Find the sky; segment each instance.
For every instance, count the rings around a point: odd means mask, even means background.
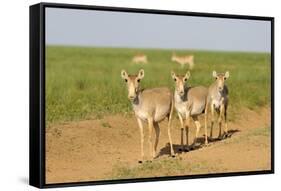
[[[207,50],[237,51],[260,52],[270,52],[271,44],[271,25],[270,21],[216,18],[187,16],[164,15],[137,13],[115,12],[88,10],[53,8],[46,8],[46,45],[53,45],[89,46],[98,47],[115,47],[140,48],[186,49]]]

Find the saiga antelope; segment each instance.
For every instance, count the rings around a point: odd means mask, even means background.
[[[147,64],[148,62],[147,56],[144,54],[137,54],[132,58],[132,62],[136,64],[141,63]]]
[[[226,137],[228,132],[227,119],[228,98],[228,89],[225,83],[225,82],[229,77],[229,72],[216,74],[218,73],[214,70],[213,73],[213,77],[215,78],[215,82],[209,87],[208,94],[207,102],[205,112],[205,128],[207,128],[208,109],[210,106],[211,110],[211,121],[210,138],[212,138],[213,125],[214,125],[215,118],[214,114],[216,110],[217,114],[218,112],[219,134],[218,138],[224,138],[225,135]],[[224,126],[224,133],[222,137],[221,132],[222,118],[224,118],[225,125]]]
[[[127,85],[128,93],[128,97],[132,104],[133,108],[137,121],[140,130],[141,146],[141,159],[139,160],[140,164],[144,158],[144,150],[143,146],[144,142],[143,122],[148,122],[149,136],[148,135],[149,141],[149,146],[151,154],[151,158],[156,158],[156,151],[160,133],[159,123],[167,117],[168,119],[168,134],[170,145],[170,150],[171,156],[175,157],[174,153],[171,135],[170,130],[172,113],[173,109],[173,100],[172,93],[169,89],[165,87],[161,88],[155,88],[140,90],[140,82],[142,78],[143,80],[144,74],[144,69],[140,69],[137,75],[128,75],[126,71],[124,70],[121,71],[121,76],[125,81]],[[152,132],[154,126],[156,137],[154,145],[154,149],[152,146]]]
[[[174,102],[177,113],[180,121],[181,127],[181,147],[184,152],[185,149],[183,141],[183,135],[184,127],[185,125],[186,137],[186,144],[187,148],[186,148],[188,151],[188,138],[190,122],[191,118],[194,120],[196,127],[196,132],[194,140],[192,146],[195,146],[200,130],[201,125],[198,118],[199,115],[203,114],[205,109],[207,96],[208,94],[208,90],[207,88],[202,86],[190,87],[187,86],[186,83],[190,76],[190,72],[188,71],[184,76],[178,75],[176,75],[172,70],[171,75],[175,82]],[[205,128],[205,134],[206,134],[205,138],[207,139],[207,132]],[[184,122],[185,119],[185,124]]]
[[[171,58],[171,61],[173,61],[178,63],[182,66],[180,67],[185,67],[183,66],[188,64],[189,65],[189,69],[193,69],[194,65],[194,57],[193,55],[177,56],[174,52]]]

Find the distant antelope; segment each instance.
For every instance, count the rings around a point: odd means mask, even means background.
[[[228,131],[227,122],[227,118],[228,98],[228,89],[226,85],[225,86],[225,81],[229,78],[229,74],[228,70],[225,74],[223,73],[219,73],[218,75],[216,71],[213,71],[213,77],[215,78],[215,82],[209,87],[208,94],[207,103],[205,113],[205,128],[207,128],[207,121],[208,109],[210,106],[211,110],[211,118],[212,116],[211,123],[210,138],[212,138],[212,135],[213,127],[215,119],[214,112],[216,111],[219,115],[218,119],[219,127],[219,138],[224,138],[224,136],[227,136]],[[222,137],[221,132],[222,118],[224,117],[225,126],[224,127],[224,134]]]
[[[174,102],[178,115],[181,125],[181,145],[183,152],[185,149],[184,145],[183,140],[183,135],[184,127],[185,125],[186,135],[186,144],[187,148],[186,149],[188,149],[188,135],[189,131],[190,121],[191,117],[194,121],[196,126],[196,133],[193,144],[191,145],[195,146],[201,126],[201,125],[198,119],[198,116],[204,113],[208,93],[208,89],[207,88],[202,86],[190,87],[186,86],[186,83],[190,76],[190,72],[188,71],[184,76],[176,75],[172,70],[171,75],[175,82]],[[205,128],[205,135],[207,131]],[[185,119],[185,123],[184,125],[184,121]]]
[[[155,88],[140,90],[140,81],[144,76],[144,69],[140,69],[137,75],[128,75],[126,71],[124,70],[121,71],[121,76],[125,81],[127,85],[128,93],[128,97],[132,104],[138,124],[140,130],[141,140],[141,159],[139,160],[140,164],[144,158],[144,151],[143,147],[144,141],[143,126],[143,122],[148,122],[149,136],[149,145],[151,153],[151,157],[154,158],[156,157],[156,151],[160,133],[159,123],[167,117],[168,119],[168,134],[170,145],[170,150],[171,156],[175,157],[174,153],[171,136],[170,130],[171,120],[173,108],[173,102],[172,93],[169,89],[165,87],[161,88]],[[152,145],[152,131],[153,127],[155,128],[156,136],[154,147],[153,149]]]
[[[171,62],[172,61],[179,63],[181,66],[182,68],[183,66],[188,64],[189,65],[189,69],[193,69],[194,65],[194,57],[193,55],[177,56],[174,52],[171,58]]]
[[[132,62],[136,64],[141,63],[147,64],[148,62],[147,56],[144,54],[137,54],[132,58]]]

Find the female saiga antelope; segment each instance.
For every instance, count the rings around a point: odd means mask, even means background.
[[[194,57],[193,55],[177,56],[174,52],[171,58],[171,62],[172,61],[179,63],[181,66],[182,67],[187,64],[189,65],[189,69],[193,69],[194,65]]]
[[[173,108],[173,103],[172,92],[167,88],[156,88],[140,90],[140,81],[144,76],[144,71],[142,68],[137,75],[128,75],[126,71],[124,70],[121,71],[121,76],[125,81],[127,85],[128,93],[128,97],[131,101],[137,120],[140,131],[141,139],[141,155],[140,164],[144,158],[144,153],[143,146],[144,142],[143,125],[144,121],[148,122],[149,136],[149,145],[152,158],[156,158],[156,151],[160,133],[159,122],[163,120],[167,117],[168,119],[168,135],[170,144],[170,148],[171,156],[174,157],[174,153],[171,136],[170,129],[171,120]],[[152,149],[152,131],[153,127],[155,128],[156,136],[154,147]]]
[[[210,138],[212,138],[212,134],[214,122],[215,121],[214,112],[215,110],[219,115],[218,119],[219,127],[219,134],[218,138],[224,138],[225,135],[226,137],[228,132],[227,121],[227,117],[228,97],[228,89],[226,85],[225,86],[225,81],[228,77],[229,79],[229,74],[228,70],[224,75],[223,73],[217,74],[217,72],[213,70],[213,77],[216,79],[214,83],[209,87],[208,94],[207,102],[205,112],[205,128],[207,128],[207,121],[208,109],[210,106],[211,110],[211,123]],[[222,137],[221,132],[222,119],[224,115],[225,128],[224,126],[224,133]]]
[[[188,134],[190,123],[190,119],[191,117],[194,121],[196,126],[196,134],[194,139],[193,146],[195,146],[197,140],[201,125],[198,119],[199,115],[204,113],[208,93],[208,89],[207,88],[202,86],[192,87],[188,87],[185,85],[190,76],[190,72],[188,71],[184,76],[176,75],[172,70],[171,75],[175,82],[174,103],[180,120],[181,126],[181,142],[182,150],[185,150],[183,142],[184,121],[183,120],[185,119],[186,141],[186,145],[188,150]],[[207,140],[206,128],[205,130],[206,138]]]
[[[132,62],[136,64],[141,63],[147,64],[148,63],[147,56],[144,54],[137,54],[132,58]]]

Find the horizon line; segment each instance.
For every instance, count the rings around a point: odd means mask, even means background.
[[[129,49],[143,49],[162,50],[170,50],[189,51],[200,51],[205,52],[203,51],[214,52],[235,52],[240,53],[238,52],[245,53],[267,53],[271,54],[271,51],[267,51],[249,50],[232,50],[214,49],[201,49],[183,48],[176,48],[158,47],[133,47],[127,46],[129,47],[123,46],[100,46],[86,45],[68,44],[50,44],[46,43],[45,45],[46,47],[49,46],[68,47],[72,47],[91,48],[104,48]]]

